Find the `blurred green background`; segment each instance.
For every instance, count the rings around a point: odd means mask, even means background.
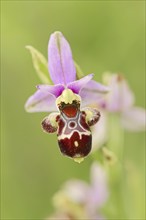
[[[49,37],[51,33],[57,30],[61,31],[71,44],[74,58],[80,65],[86,74],[94,72],[97,80],[101,81],[102,72],[107,71],[124,73],[129,81],[131,87],[135,93],[137,105],[144,106],[145,71],[145,60],[144,39],[145,35],[144,18],[145,14],[144,7],[144,1],[34,1],[8,1],[1,0],[1,14],[2,18],[1,31],[2,36],[1,41],[2,54],[1,77],[2,81],[1,85],[2,95],[2,146],[1,150],[2,180],[2,219],[42,219],[50,214],[53,209],[51,203],[52,196],[65,180],[72,178],[88,179],[91,160],[89,156],[81,165],[75,163],[71,160],[62,156],[59,151],[56,141],[56,136],[43,133],[40,127],[40,122],[46,114],[42,113],[30,114],[26,113],[24,109],[24,104],[27,99],[35,90],[35,85],[39,84],[40,82],[33,68],[30,55],[24,45],[31,45],[35,47],[39,50],[47,57],[47,46]],[[130,133],[126,133],[125,140],[125,160],[136,167],[137,173],[131,172],[134,184],[129,186],[125,192],[128,201],[127,208],[130,214],[131,219],[144,219],[144,193],[145,189],[144,182],[145,161],[144,138],[144,133],[134,134]],[[134,194],[128,190],[133,187],[134,189]]]

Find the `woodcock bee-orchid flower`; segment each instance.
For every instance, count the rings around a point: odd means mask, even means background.
[[[71,179],[64,183],[60,189],[61,190],[57,191],[53,197],[53,203],[55,210],[55,212],[49,217],[45,220],[59,219],[66,220],[88,219],[93,220],[103,220],[107,219],[102,215],[102,209],[106,203],[109,197],[109,190],[108,177],[105,170],[104,169],[101,165],[95,162],[91,165],[90,172],[90,184],[85,181],[77,179]]]
[[[42,122],[42,127],[44,131],[48,133],[52,133],[57,132],[58,142],[62,154],[72,158],[76,161],[81,162],[84,157],[88,155],[91,150],[92,144],[92,137],[90,127],[97,123],[100,117],[100,114],[98,110],[94,108],[89,108],[88,104],[89,105],[97,102],[99,98],[108,92],[108,87],[96,82],[97,81],[92,80],[94,74],[90,74],[77,80],[77,70],[74,63],[71,50],[69,44],[62,34],[61,32],[56,32],[51,35],[48,46],[48,66],[50,77],[54,85],[47,85],[45,84],[36,86],[38,90],[26,101],[25,107],[26,111],[31,112],[52,112]],[[46,64],[43,60],[42,65]]]

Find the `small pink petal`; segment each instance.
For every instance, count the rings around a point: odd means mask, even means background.
[[[58,111],[55,103],[56,99],[55,96],[50,93],[39,90],[37,91],[30,97],[29,98],[26,103],[25,106],[26,111],[29,112],[47,112]]]
[[[87,199],[87,196],[86,196],[88,192],[89,188],[89,187],[86,183],[86,182],[79,180],[71,180],[67,182],[66,183],[64,186],[64,191],[65,193],[73,202],[78,203],[85,203]]]
[[[107,200],[109,192],[108,191],[107,182],[107,178],[106,173],[102,166],[94,162],[91,168],[91,184],[90,199],[89,197],[90,202],[88,206],[92,210],[96,209],[97,207],[101,207]]]
[[[127,82],[124,77],[118,74],[111,74],[113,75],[109,76],[108,83],[108,85],[110,89],[109,93],[103,99],[100,103],[101,108],[106,108],[108,111],[113,112],[121,112],[126,110],[131,107],[134,103],[134,95],[129,87],[128,83]]]
[[[68,84],[67,87],[73,91],[73,92],[78,94],[82,89],[83,88],[84,88],[89,81],[93,78],[93,74],[90,74],[80,79],[75,81]]]
[[[123,112],[121,120],[123,127],[128,130],[132,132],[135,132],[142,131],[146,130],[146,110],[144,108],[138,107],[133,107],[128,110],[124,112]]]
[[[98,149],[105,143],[106,143],[107,139],[107,116],[105,112],[101,111],[100,112],[101,116],[98,122],[99,123],[97,123],[91,128],[92,132],[92,152],[94,152]]]
[[[56,84],[58,85],[38,85],[37,88],[45,92],[46,92],[50,93],[56,97],[60,96],[64,89],[64,86],[60,84]]]
[[[82,102],[82,107],[87,105],[94,104],[98,104],[98,102],[104,98],[109,91],[109,87],[108,87],[96,82],[97,81],[92,80],[88,82],[83,88],[80,92],[79,95],[81,96]]]

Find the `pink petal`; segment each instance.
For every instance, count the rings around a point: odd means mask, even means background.
[[[106,173],[102,166],[94,162],[91,168],[91,183],[92,185],[90,193],[90,199],[89,197],[90,202],[88,206],[92,211],[98,207],[100,207],[107,201],[108,195],[107,179]]]
[[[85,87],[88,82],[93,78],[93,74],[90,74],[76,81],[72,82],[67,85],[67,87],[73,91],[73,92],[78,94],[83,87]]]
[[[100,111],[101,116],[98,122],[99,123],[97,123],[91,128],[92,132],[92,152],[94,152],[98,149],[104,144],[106,143],[107,139],[108,130],[107,127],[107,117],[106,113],[105,113],[102,111]]]
[[[58,85],[38,85],[37,88],[45,92],[49,92],[50,93],[56,97],[60,96],[64,89],[64,86],[60,84],[56,84]]]
[[[69,44],[61,32],[56,32],[51,35],[48,46],[48,59],[50,76],[55,85],[60,83],[65,85],[75,80],[76,76],[76,72],[74,64],[72,57],[72,53]]]
[[[27,101],[25,105],[25,108],[27,112],[47,112],[58,111],[55,103],[56,100],[55,96],[50,93],[42,91],[43,90],[39,90],[33,94]]]
[[[131,107],[134,103],[134,96],[127,82],[124,77],[118,74],[113,74],[108,77],[108,86],[110,87],[110,91],[105,98],[105,99],[102,100],[100,104],[101,108],[106,108],[108,111],[113,112],[121,112],[126,110]]]
[[[83,88],[80,92],[79,95],[81,96],[82,102],[82,107],[90,104],[98,104],[99,100],[103,99],[103,98],[109,91],[109,87],[108,87],[96,82],[97,81],[92,80],[88,82]]]
[[[128,110],[124,112],[123,112],[121,120],[122,120],[123,127],[128,130],[134,132],[142,131],[146,130],[146,110],[144,108],[138,107],[133,107]]]
[[[86,182],[79,180],[71,180],[67,182],[66,183],[64,186],[64,191],[65,193],[71,200],[72,201],[76,203],[80,203],[84,204],[86,202],[87,198],[87,196],[86,196],[89,189],[89,187],[86,183]]]

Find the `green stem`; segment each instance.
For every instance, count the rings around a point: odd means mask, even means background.
[[[124,133],[122,127],[120,123],[120,119],[119,115],[114,114],[113,116],[112,114],[109,116],[108,129],[109,127],[108,132],[109,137],[108,140],[108,148],[116,155],[118,159],[116,163],[112,166],[106,165],[107,168],[109,173],[109,177],[111,190],[111,198],[113,206],[113,210],[115,210],[113,213],[114,216],[112,216],[117,218],[117,219],[121,218],[126,219],[124,206],[123,201],[123,191],[124,171],[124,163],[123,159],[124,139]]]
[[[114,152],[117,156],[119,161],[121,162],[119,163],[123,163],[123,158],[124,154],[123,156],[124,144],[124,131],[120,123],[120,118],[118,114],[112,114],[109,116],[108,127],[108,136],[109,134],[108,142],[108,146],[110,150]]]

